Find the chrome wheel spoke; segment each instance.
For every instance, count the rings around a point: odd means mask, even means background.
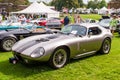
[[[65,50],[61,49],[57,51],[56,51],[53,57],[53,63],[57,66],[63,66],[65,64],[67,55]]]
[[[107,40],[104,44],[104,45],[103,49],[105,53],[108,53],[110,48],[109,40],[108,42]]]
[[[11,50],[12,46],[14,45],[15,41],[11,40],[6,40],[5,42],[4,40],[3,47],[3,48],[7,50]]]

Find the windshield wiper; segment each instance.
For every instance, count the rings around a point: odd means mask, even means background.
[[[72,34],[72,35],[81,37],[84,36],[80,34],[68,33],[66,34],[68,35]]]

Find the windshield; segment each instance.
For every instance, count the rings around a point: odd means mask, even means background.
[[[83,26],[77,25],[68,25],[64,27],[63,27],[61,31],[63,33],[67,33],[65,34],[70,33],[71,33],[80,35],[85,36],[87,31],[87,28]]]
[[[111,20],[112,19],[104,19],[100,21],[99,24],[100,25],[104,27],[108,27]]]

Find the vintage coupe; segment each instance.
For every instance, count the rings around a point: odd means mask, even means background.
[[[50,30],[45,28],[46,27],[40,26],[38,27],[40,28],[35,28],[35,25],[33,28],[29,29],[23,28],[12,30],[4,30],[0,31],[0,50],[3,51],[11,51],[12,46],[19,40],[20,40],[27,37],[35,35],[44,34],[51,33],[51,31]]]
[[[81,24],[74,24],[68,25],[62,28],[61,32],[54,34],[46,34],[29,37],[21,40],[15,44],[12,48],[13,53],[14,57],[9,59],[10,62],[15,64],[16,63],[19,61],[21,61],[27,63],[31,62],[32,61],[45,61],[49,62],[50,66],[56,69],[63,67],[71,58],[75,59],[91,55],[96,53],[96,52],[104,54],[108,54],[111,48],[112,36],[112,35],[109,29],[106,29],[97,24],[89,24],[83,23]]]
[[[22,27],[29,29],[31,29],[33,27],[34,23],[27,23],[21,24],[21,23],[16,21],[14,22],[7,20],[5,21],[3,21],[0,25],[0,31],[3,30],[9,30],[18,29]],[[37,26],[37,28],[41,28],[41,26]]]

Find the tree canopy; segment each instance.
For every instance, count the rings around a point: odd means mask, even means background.
[[[93,9],[97,8],[101,8],[105,6],[106,8],[107,4],[105,0],[89,0],[88,3],[89,4],[85,4],[84,5],[83,0],[52,0],[50,4],[50,5],[55,6],[56,9],[59,10],[60,10],[64,7],[68,8],[69,9],[73,8],[84,7],[86,5],[87,8],[93,8]]]
[[[107,4],[105,0],[98,1],[100,0],[90,0],[87,5],[87,8],[94,8],[92,9],[105,7],[107,6]]]
[[[21,5],[28,5],[29,3],[29,1],[27,0],[0,0],[1,3],[12,3],[13,4],[12,7],[10,5],[6,5],[7,7],[6,6],[7,10],[6,8],[7,12],[11,11],[15,11],[18,10],[18,6]],[[9,8],[9,6],[10,6],[10,7]]]
[[[78,0],[78,3],[79,7],[84,7],[85,3],[84,5],[83,0]]]
[[[27,0],[0,0],[0,2],[5,3],[12,3],[18,5],[25,5],[29,4],[29,1]]]
[[[51,3],[51,5],[56,6],[54,7],[58,10],[60,10],[64,7],[69,8],[67,9],[76,8],[80,5],[78,5],[78,0],[53,0]]]

